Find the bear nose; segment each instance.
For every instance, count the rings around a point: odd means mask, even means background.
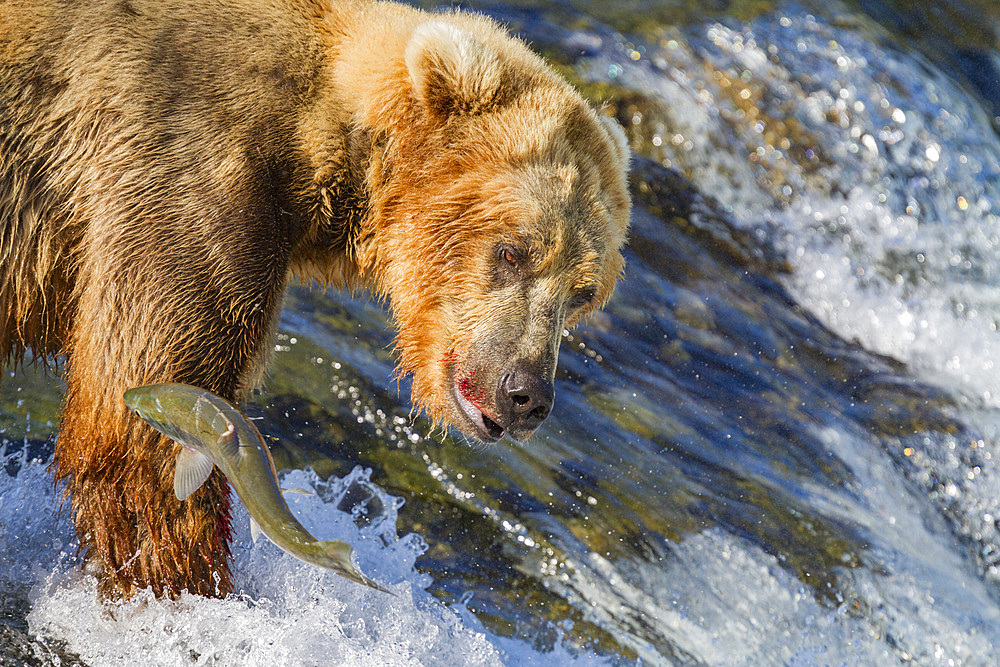
[[[513,425],[523,429],[535,429],[548,415],[554,402],[554,389],[552,381],[521,366],[505,376],[501,381],[500,394],[504,401],[505,412],[509,414]]]

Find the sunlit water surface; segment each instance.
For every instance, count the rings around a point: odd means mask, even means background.
[[[476,5],[510,24],[625,125],[633,145],[635,210],[626,277],[607,310],[563,338],[555,412],[532,441],[483,447],[429,433],[424,420],[411,421],[405,380],[397,396],[390,352],[392,330],[376,304],[296,287],[290,292],[270,378],[247,410],[270,439],[286,484],[315,491],[287,496],[293,509],[318,537],[354,543],[361,567],[393,590],[392,598],[298,562],[264,541],[252,544],[241,507],[234,553],[236,592],[226,600],[136,598],[111,608],[97,602],[94,581],[76,566],[76,539],[46,470],[58,415],[59,379],[26,369],[8,374],[0,388],[0,426],[8,451],[0,481],[0,662],[126,664],[151,658],[163,664],[750,664],[992,664],[1000,648],[1000,487],[997,468],[1000,415],[1000,217],[1000,143],[996,130],[999,11],[975,0],[939,4],[941,14],[899,12],[900,3],[811,3],[734,2],[710,13],[695,3],[622,1],[531,6]]]

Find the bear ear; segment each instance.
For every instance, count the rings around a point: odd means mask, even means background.
[[[598,120],[609,136],[615,148],[616,153],[623,165],[627,166],[631,157],[631,151],[629,147],[627,138],[622,128],[616,120],[597,112]]]
[[[501,87],[502,63],[494,50],[462,28],[439,21],[428,21],[418,26],[411,36],[405,50],[405,61],[416,97],[431,112],[444,116],[478,113],[493,105]]]

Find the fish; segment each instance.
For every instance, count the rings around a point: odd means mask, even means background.
[[[183,502],[205,482],[215,466],[221,470],[250,514],[254,540],[260,532],[282,550],[303,561],[329,570],[350,580],[387,593],[391,593],[361,572],[352,562],[353,548],[343,541],[317,541],[294,516],[282,495],[272,457],[258,429],[230,402],[204,389],[180,383],[162,383],[131,388],[124,393],[124,402],[135,414],[155,429],[183,446],[177,456],[173,492]]]

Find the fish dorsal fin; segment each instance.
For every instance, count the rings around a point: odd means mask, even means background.
[[[181,501],[185,500],[205,482],[213,470],[213,463],[207,456],[187,447],[183,447],[177,456],[175,465],[174,486],[175,495]]]
[[[255,519],[251,515],[250,520],[250,528],[252,541],[256,543],[262,533],[262,531],[259,525]]]
[[[221,425],[217,423],[221,421],[224,427],[218,430],[218,447],[220,452],[225,459],[235,456],[238,452],[239,448],[239,439],[235,424],[230,420],[220,413],[221,419],[214,421],[212,426]]]

